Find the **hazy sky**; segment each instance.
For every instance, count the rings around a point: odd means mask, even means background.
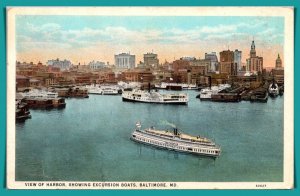
[[[82,63],[87,63],[93,60],[114,63],[114,55],[123,52],[129,52],[136,55],[136,62],[143,61],[143,53],[152,52],[157,53],[160,62],[168,61],[172,61],[183,56],[193,56],[197,58],[204,58],[204,52],[218,52],[229,49],[233,50],[237,49],[242,50],[242,62],[246,62],[246,58],[248,58],[251,44],[253,38],[255,39],[257,54],[264,57],[264,67],[275,66],[275,62],[278,52],[283,60],[284,26],[284,17],[235,17],[171,16],[166,17],[154,16],[72,16],[43,16],[39,15],[29,16],[16,16],[16,36],[17,60],[22,61],[29,61],[46,63],[47,60],[57,58],[71,60],[73,64]]]

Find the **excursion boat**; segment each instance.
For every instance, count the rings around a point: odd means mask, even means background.
[[[120,81],[119,80],[118,85],[120,88],[125,90],[126,89],[132,89],[141,88],[142,84],[139,82],[126,82]]]
[[[209,139],[204,137],[198,136],[194,136],[180,132],[175,127],[173,131],[167,130],[159,130],[153,127],[141,130],[141,123],[137,121],[136,125],[136,129],[132,132],[131,136],[131,140],[141,143],[164,149],[172,150],[180,152],[191,153],[193,154],[214,157],[218,157],[221,152],[221,148]]]
[[[30,108],[62,108],[66,106],[65,99],[60,97],[59,97],[57,92],[53,92],[35,89],[28,92],[22,93],[20,93],[20,95],[24,100],[24,101],[28,106]]]
[[[180,83],[167,83],[163,82],[159,84],[155,84],[155,88],[159,89],[174,90],[197,90],[198,88],[196,84],[192,84]]]
[[[114,86],[102,86],[101,85],[102,95],[118,95],[119,93],[119,88],[118,88]]]
[[[100,86],[96,85],[88,85],[86,86],[85,86],[88,91],[88,94],[100,94],[101,96],[102,92],[102,88],[101,90]]]
[[[107,95],[118,95],[119,93],[120,88],[116,86],[112,85],[101,86],[99,85],[90,85],[85,87],[87,88],[89,94]]]
[[[122,95],[122,99],[123,101],[136,102],[151,103],[170,104],[175,104],[186,105],[188,102],[188,95],[184,93],[176,94],[162,94],[158,92],[151,90],[147,91],[143,90],[133,90],[131,91],[123,91]]]
[[[58,93],[56,92],[45,91],[43,90],[34,89],[28,92],[21,93],[22,96],[27,99],[51,99],[58,98]]]

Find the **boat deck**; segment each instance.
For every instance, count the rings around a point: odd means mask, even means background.
[[[181,133],[179,133],[177,137],[181,139],[188,140],[196,142],[202,142],[209,143],[212,142],[208,139],[203,137],[197,136],[192,136],[187,134]],[[174,137],[175,136],[172,131],[164,130],[166,131],[151,129],[147,129],[146,132],[149,132],[157,135],[161,135],[170,137]]]

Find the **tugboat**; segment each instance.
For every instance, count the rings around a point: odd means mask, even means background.
[[[273,81],[269,86],[269,90],[268,88],[269,94],[271,97],[277,97],[279,94],[279,89],[278,85],[275,81],[273,77]]]
[[[30,112],[27,104],[21,100],[16,100],[16,109],[15,113],[16,121],[20,122],[20,121],[22,122],[29,118],[31,118]]]
[[[221,148],[209,139],[204,137],[198,136],[194,136],[180,132],[176,127],[172,131],[168,130],[159,130],[152,127],[142,130],[141,129],[141,123],[137,121],[136,125],[136,129],[132,132],[131,136],[131,140],[136,142],[145,144],[164,149],[177,151],[180,152],[190,153],[198,155],[214,157],[218,157],[221,153]]]
[[[142,90],[137,90],[135,89],[131,91],[124,91],[122,94],[122,99],[123,101],[136,102],[151,103],[170,104],[175,104],[186,105],[188,102],[188,95],[184,93],[176,94],[162,94],[156,91],[151,90],[150,87],[150,83],[148,91]]]

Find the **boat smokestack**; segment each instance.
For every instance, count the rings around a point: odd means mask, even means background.
[[[148,91],[150,94],[151,86],[150,81],[148,84]]]
[[[174,128],[174,135],[178,135],[178,129],[176,128]]]

